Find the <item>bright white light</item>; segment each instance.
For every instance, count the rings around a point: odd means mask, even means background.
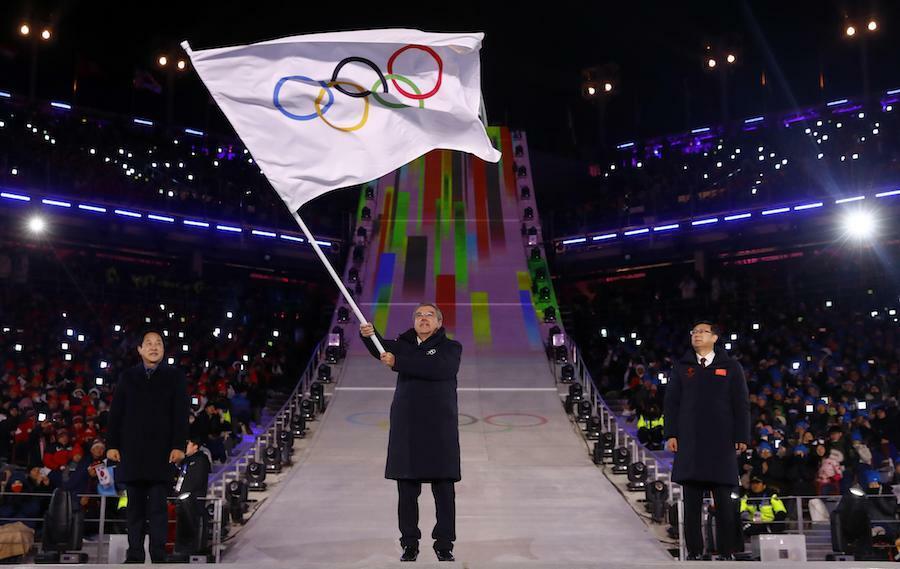
[[[118,325],[118,324],[114,326],[114,331],[116,332],[120,332],[122,329],[121,325]]]
[[[246,354],[245,353],[242,357],[243,361],[248,362],[249,360],[249,356]]]
[[[826,308],[830,308],[833,307],[833,301],[829,300],[825,303]]]
[[[874,235],[876,228],[876,224],[875,219],[871,212],[860,210],[848,214],[843,220],[844,230],[847,235],[853,238],[861,240],[870,238]]]
[[[846,35],[850,37],[854,36],[856,32],[856,30],[854,26],[848,26],[846,29]]]
[[[735,63],[736,59],[736,57],[732,54],[728,54],[726,58],[727,62],[730,64],[731,64]]]
[[[189,350],[189,345],[185,344],[182,345],[182,349],[184,352],[188,352]]]
[[[108,366],[108,362],[104,361],[101,361],[100,364],[100,368],[102,369],[106,369]]]
[[[612,91],[613,87],[613,86],[611,83],[607,82],[605,83],[604,84],[604,90],[605,92],[609,92]]]
[[[278,330],[273,330],[273,337],[279,337],[280,333]]]
[[[593,86],[589,86],[587,90],[588,94],[591,96],[595,95],[596,94],[596,90]]]
[[[800,363],[798,362],[793,362],[792,365],[792,369],[794,370],[798,370],[800,367]]]
[[[168,62],[168,60],[166,56],[160,56],[158,60],[158,64],[161,66],[166,66]]]
[[[732,333],[730,337],[731,340],[736,341],[738,339],[738,335],[736,333]]]
[[[874,20],[872,20],[868,22],[867,27],[869,31],[876,31],[878,27],[878,23]]]
[[[23,24],[20,28],[19,30],[21,35],[26,36],[30,34],[30,28],[27,24]]]
[[[15,344],[14,348],[16,352],[20,352],[23,351],[23,345],[21,344]]]
[[[754,330],[758,330],[760,329],[760,325],[759,323],[755,323],[752,325],[752,329]]]
[[[44,219],[38,216],[33,216],[28,222],[28,227],[31,232],[38,234],[43,232],[46,228],[46,223]]]
[[[74,330],[72,329],[67,329],[66,331],[66,335],[70,337],[74,336]]]
[[[172,357],[168,358],[168,364],[170,365],[174,365],[175,361],[176,360]]]
[[[709,68],[715,68],[717,63],[715,59],[711,58],[709,60],[708,58],[707,64]]]
[[[47,40],[51,39],[51,31],[47,29],[46,29],[42,31],[41,35],[42,39]]]

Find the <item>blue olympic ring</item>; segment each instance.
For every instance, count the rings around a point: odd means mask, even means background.
[[[283,107],[279,100],[280,91],[283,85],[289,81],[297,81],[315,84],[319,85],[327,92],[329,99],[322,109],[322,115],[326,112],[334,102],[334,94],[325,81],[318,81],[308,77],[298,75],[296,76],[290,76],[281,78],[277,83],[273,95],[273,102],[275,107],[283,114],[289,118],[300,121],[307,121],[315,119],[319,116],[316,112],[306,115],[300,115],[292,113]]]

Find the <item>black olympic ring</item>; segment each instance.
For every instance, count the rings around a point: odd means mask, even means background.
[[[352,56],[344,59],[338,63],[333,72],[331,79],[332,86],[341,93],[354,98],[364,98],[373,93],[369,90],[354,92],[346,90],[344,87],[337,83],[339,73],[343,66],[349,63],[356,62],[362,63],[373,69],[378,76],[384,88],[384,93],[388,93],[388,89],[387,82],[381,70],[371,61],[363,57]]]

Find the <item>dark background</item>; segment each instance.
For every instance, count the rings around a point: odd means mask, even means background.
[[[135,71],[148,70],[165,90],[167,79],[155,63],[159,55],[184,56],[177,44],[187,38],[196,49],[252,42],[300,33],[382,27],[412,27],[433,31],[484,31],[486,36],[482,52],[484,93],[490,122],[527,130],[531,147],[546,158],[596,160],[601,153],[596,105],[581,98],[581,69],[613,62],[619,69],[615,89],[606,101],[605,148],[620,142],[704,125],[722,120],[720,77],[706,68],[706,46],[737,54],[737,64],[729,66],[726,99],[734,119],[863,93],[861,46],[864,40],[872,92],[900,86],[896,5],[887,2],[779,1],[538,3],[528,8],[526,3],[318,3],[258,0],[253,2],[121,2],[61,0],[6,0],[0,4],[0,89],[27,94],[32,45],[17,33],[22,22],[30,22],[36,33],[45,25],[53,27],[53,41],[38,44],[38,98],[63,100],[87,107],[161,119],[165,116],[165,96],[132,88]],[[175,77],[177,123],[218,132],[231,132],[195,74],[190,70]],[[860,32],[848,39],[843,30],[852,22]],[[875,33],[864,31],[871,17],[880,25]]]

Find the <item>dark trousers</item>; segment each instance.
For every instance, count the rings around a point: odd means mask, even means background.
[[[126,557],[129,561],[143,562],[145,560],[144,543],[145,534],[149,533],[150,540],[149,549],[152,562],[157,563],[165,562],[166,556],[165,548],[167,537],[168,518],[167,511],[167,497],[169,485],[163,482],[135,482],[126,484],[128,503],[126,510],[127,520],[128,541],[129,545]]]
[[[456,538],[455,529],[455,487],[453,481],[432,481],[431,485],[436,507],[436,523],[431,536],[435,540],[434,549],[439,550],[452,550]],[[406,547],[418,547],[418,543],[421,538],[421,533],[418,526],[419,516],[418,499],[421,493],[422,482],[415,480],[398,480],[398,509],[399,527],[401,534],[401,546]]]
[[[734,543],[734,536],[737,530],[736,523],[735,508],[731,496],[734,486],[697,482],[686,482],[682,484],[684,503],[684,524],[685,538],[688,554],[693,555],[703,555],[703,545],[701,523],[703,498],[705,491],[709,490],[712,495],[716,509],[715,513],[717,550],[720,555],[732,554],[735,550]]]

